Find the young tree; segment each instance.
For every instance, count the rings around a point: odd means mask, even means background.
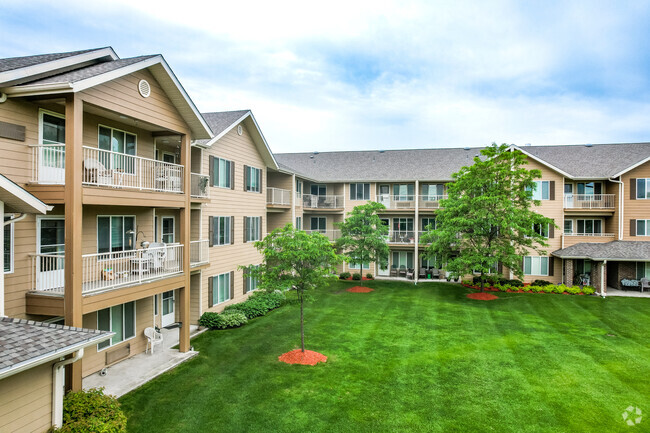
[[[255,248],[263,254],[263,262],[259,267],[250,269],[251,275],[257,277],[261,288],[271,291],[276,290],[295,290],[300,304],[300,321],[301,349],[305,352],[304,337],[304,302],[311,299],[309,291],[317,287],[326,285],[328,281],[336,271],[336,265],[342,262],[342,257],[336,253],[328,238],[319,233],[313,233],[309,234],[301,230],[296,230],[290,223],[284,227],[277,229],[268,234],[264,239],[255,243]]]
[[[510,151],[506,144],[498,145],[494,144],[481,151],[482,157],[475,157],[473,165],[463,168],[452,176],[453,180],[448,187],[448,198],[441,200],[441,208],[437,213],[437,229],[427,231],[421,238],[422,243],[430,243],[422,256],[431,258],[443,256],[447,258],[446,269],[454,275],[460,276],[479,271],[481,278],[481,291],[483,291],[485,274],[491,273],[499,263],[511,269],[518,277],[523,278],[522,257],[533,251],[545,255],[543,248],[548,246],[545,235],[551,225],[555,226],[554,221],[531,210],[531,204],[540,205],[539,201],[532,199],[536,178],[542,177],[540,170],[528,170],[522,166],[527,164],[525,155],[517,151]]]
[[[389,229],[381,220],[377,213],[386,208],[383,204],[375,202],[370,202],[366,204],[357,206],[348,215],[344,222],[334,224],[341,230],[341,236],[336,242],[337,248],[343,249],[343,254],[348,257],[348,261],[353,264],[359,264],[361,269],[364,262],[376,262],[382,267],[386,267],[389,253],[389,248],[387,244],[387,237]]]

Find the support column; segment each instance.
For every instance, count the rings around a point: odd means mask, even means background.
[[[565,259],[563,260],[564,270],[564,280],[565,278],[564,284],[569,287],[573,286],[574,264],[574,260],[572,259]]]
[[[290,201],[291,205],[291,223],[294,227],[295,229],[296,223],[296,209],[297,191],[296,178],[295,174],[292,174],[292,178],[291,199]]]
[[[417,179],[415,182],[415,201],[414,224],[414,243],[415,241],[414,250],[414,275],[413,277],[416,285],[418,281],[419,271],[419,229],[420,225],[419,220],[419,182]]]
[[[190,251],[191,198],[190,194],[191,176],[191,151],[190,136],[187,132],[181,139],[181,164],[184,168],[184,183],[185,201],[184,206],[180,211],[180,241],[183,245],[183,268],[184,282],[183,287],[178,290],[178,305],[179,317],[181,324],[179,331],[179,348],[180,352],[189,352],[190,344]]]
[[[65,284],[64,307],[64,317],[66,326],[83,327],[82,298],[83,273],[82,268],[82,232],[83,210],[82,196],[83,126],[83,102],[77,94],[66,95],[65,112],[65,213],[65,251],[64,274]],[[82,389],[82,368],[81,361],[66,366],[66,389],[76,391]]]

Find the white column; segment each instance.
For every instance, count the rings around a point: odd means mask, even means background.
[[[296,178],[295,174],[296,173],[292,174],[291,203],[291,213],[292,217],[291,222],[294,227],[295,227],[296,223],[296,205],[297,197]]]
[[[420,225],[419,220],[419,182],[417,179],[415,182],[415,218],[414,225],[415,233],[414,240],[415,238],[414,253],[414,279],[416,285],[418,281],[419,269],[419,229]]]

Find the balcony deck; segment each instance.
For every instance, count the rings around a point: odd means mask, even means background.
[[[615,209],[615,194],[597,194],[593,195],[581,194],[564,194],[564,208],[566,211],[577,212],[613,212]]]

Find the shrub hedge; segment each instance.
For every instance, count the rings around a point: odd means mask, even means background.
[[[351,274],[350,272],[342,272],[341,274],[340,272],[339,279],[340,279],[344,280],[350,278]]]
[[[374,277],[372,273],[367,273],[366,276],[367,279],[373,279]]]
[[[222,313],[210,312],[204,312],[199,321],[199,325],[212,329],[226,329],[241,326],[247,323],[247,321],[255,317],[263,316],[270,310],[280,307],[286,301],[286,297],[284,293],[278,290],[271,292],[261,290],[252,293],[246,301],[225,307]]]
[[[352,275],[352,279],[356,281],[362,280],[362,277],[360,273],[355,273],[353,274]]]
[[[52,429],[49,431],[60,433],[80,433],[85,432],[119,433],[126,432],[127,419],[120,407],[120,404],[115,397],[103,394],[103,388],[91,388],[91,389],[68,393],[64,398],[63,403],[63,422],[61,428],[57,429]]]

